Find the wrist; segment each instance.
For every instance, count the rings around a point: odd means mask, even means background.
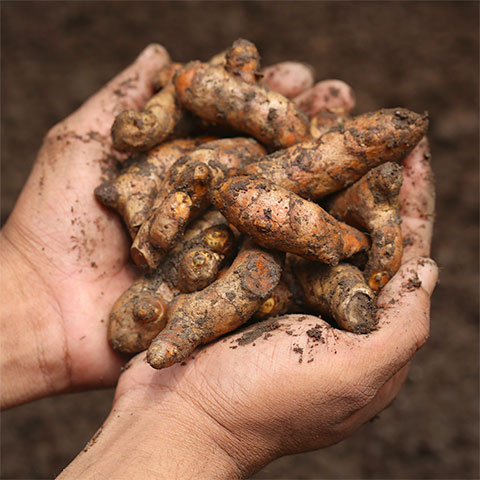
[[[2,383],[1,408],[7,408],[65,390],[68,385],[68,364],[65,346],[65,339],[62,328],[61,315],[47,286],[34,266],[15,244],[15,239],[10,237],[6,230],[7,226],[0,234],[0,258],[2,285],[1,306],[2,335],[0,339],[2,354],[2,358],[0,363]]]
[[[128,479],[141,477],[163,479],[226,479],[243,478],[247,470],[244,465],[238,466],[237,461],[225,447],[225,433],[219,425],[209,417],[200,413],[180,396],[170,390],[163,392],[156,389],[155,394],[156,400],[143,401],[139,406],[128,394],[116,401],[109,416],[104,424],[82,452],[60,476],[61,479],[76,478],[105,478]]]

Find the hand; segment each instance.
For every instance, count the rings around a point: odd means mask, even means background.
[[[114,172],[117,160],[126,158],[113,149],[110,137],[110,128],[116,115],[124,109],[141,107],[153,92],[150,83],[152,75],[170,60],[168,54],[160,45],[150,45],[134,63],[89,100],[77,111],[51,129],[46,137],[28,181],[7,223],[1,232],[3,277],[6,290],[3,297],[2,352],[9,354],[2,364],[3,393],[2,406],[9,406],[46,395],[74,389],[112,385],[118,377],[123,360],[112,351],[106,339],[106,324],[112,304],[135,279],[136,273],[129,265],[129,240],[119,218],[96,201],[93,191],[110,172]]]
[[[115,172],[117,161],[127,158],[113,149],[109,131],[116,115],[127,108],[139,109],[152,94],[151,79],[158,70],[169,61],[168,53],[160,45],[150,45],[134,63],[91,98],[77,111],[51,129],[46,137],[28,181],[7,223],[0,234],[3,284],[2,309],[2,408],[60,392],[114,385],[125,361],[113,352],[106,339],[107,321],[112,305],[138,276],[129,258],[130,240],[117,214],[105,208],[95,199],[93,191],[106,177]],[[295,64],[301,80],[287,76],[284,63],[283,68],[274,67],[267,70],[268,80],[276,89],[283,88],[286,95],[295,96],[313,83],[313,77],[310,68]],[[292,64],[288,64],[287,73],[292,70]]]
[[[437,279],[437,265],[429,259],[434,207],[433,181],[427,154],[428,147],[425,139],[404,162],[404,184],[402,188],[402,229],[406,245],[401,269],[384,288],[379,297],[379,328],[369,335],[358,335],[334,329],[315,316],[291,315],[260,324],[199,349],[183,366],[178,364],[158,372],[145,363],[143,353],[137,356],[122,375],[117,388],[113,410],[95,441],[64,471],[64,476],[87,478],[100,471],[112,478],[129,478],[140,470],[156,478],[224,478],[245,477],[280,456],[319,448],[334,444],[351,434],[390,403],[394,399],[406,377],[410,359],[428,338],[430,297]],[[114,441],[117,449],[113,453],[109,447]],[[142,439],[137,444],[131,438]]]

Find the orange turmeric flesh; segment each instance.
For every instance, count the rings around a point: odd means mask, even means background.
[[[343,189],[353,183],[374,167],[388,161],[399,162],[405,158],[425,135],[428,125],[427,114],[421,115],[402,108],[380,110],[376,112],[363,114],[346,121],[343,126],[326,133],[318,139],[305,142],[271,154],[261,161],[244,168],[242,173],[262,177],[307,199],[317,200],[327,195]]]
[[[256,242],[265,247],[293,253],[312,260],[334,265],[341,260],[369,247],[369,242],[366,236],[354,228],[336,220],[319,206],[300,197],[292,192],[263,179],[245,176],[227,178],[211,191],[212,201],[229,222],[242,232],[254,238]]]
[[[167,326],[152,342],[147,353],[147,361],[154,368],[161,369],[183,360],[191,354],[197,346],[213,340],[237,328],[247,321],[258,309],[264,300],[272,291],[280,280],[281,268],[281,260],[278,254],[267,252],[248,242],[226,273],[208,287],[198,292],[177,296],[169,306],[167,312]]]
[[[117,178],[105,182],[95,189],[95,195],[103,204],[117,211],[122,217],[133,239],[139,228],[144,221],[168,170],[177,160],[201,144],[215,140],[215,137],[199,137],[194,139],[183,139],[175,140],[162,144],[150,151],[147,155],[128,166]]]
[[[196,61],[188,64],[178,72],[174,80],[178,100],[183,107],[213,124],[228,125],[255,138],[266,145],[275,149],[288,147],[309,137],[308,120],[295,104],[280,94],[270,90],[259,82],[255,81],[255,73],[256,65],[252,58],[251,48],[247,48],[245,64],[238,70],[240,53],[234,44],[234,59],[229,62],[230,50],[226,55],[226,65],[213,65]],[[237,70],[232,66],[233,62]]]
[[[375,291],[379,291],[397,271],[401,264],[403,249],[399,210],[400,205],[399,195],[403,180],[401,166],[388,162],[371,170],[357,182],[342,192],[329,199],[328,210],[335,217],[359,228],[365,229],[370,233],[371,241],[371,248],[368,254],[368,261],[365,267],[364,274],[369,286]]]

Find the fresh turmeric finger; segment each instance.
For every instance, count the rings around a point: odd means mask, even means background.
[[[315,115],[312,119],[310,123],[310,130],[311,136],[315,139],[319,138],[326,133],[334,128],[342,127],[349,117],[347,112],[342,108],[337,108],[333,109],[328,109],[322,110]]]
[[[263,155],[265,151],[258,143],[251,139],[239,138],[235,139],[224,139],[206,144],[204,149],[193,157],[188,156],[180,159],[170,171],[161,187],[146,219],[140,228],[131,248],[131,256],[136,264],[151,270],[157,267],[166,250],[157,248],[149,241],[153,223],[156,222],[153,232],[163,243],[168,250],[182,234],[187,222],[199,215],[208,205],[206,197],[202,197],[201,193],[206,194],[206,182],[210,179],[203,175],[196,175],[195,170],[192,166],[201,167],[208,165],[208,177],[214,168],[216,175],[232,172],[249,162]],[[184,197],[183,206],[187,216],[171,218],[171,200],[178,194]],[[190,208],[186,203],[191,197],[183,192],[187,187],[196,203],[191,203]],[[205,169],[197,169],[197,173],[205,172]]]
[[[371,247],[368,256],[368,261],[365,267],[364,274],[369,286],[378,292],[397,271],[401,264],[403,250],[399,210],[399,195],[403,180],[401,167],[394,163],[389,162],[374,168],[353,185],[329,199],[327,208],[332,215],[339,219],[359,228],[365,229],[370,233],[371,241]]]
[[[175,293],[158,274],[148,277],[142,277],[129,287],[114,304],[110,313],[107,334],[108,340],[113,349],[118,352],[132,354],[145,350],[156,336],[164,327],[166,323],[166,304],[171,301]]]
[[[255,84],[259,77],[260,73],[259,69],[260,65],[260,56],[254,44],[244,39],[238,39],[225,54],[225,70],[233,75],[241,78],[245,82]]]
[[[212,203],[224,215],[226,219],[242,232],[253,237],[257,243],[267,248],[275,249],[296,254],[306,258],[330,264],[336,264],[342,259],[347,258],[357,252],[368,248],[369,244],[367,237],[356,229],[336,220],[320,207],[279,186],[260,178],[244,176],[235,176],[222,181],[211,192]]]
[[[204,145],[179,160],[171,167],[162,191],[158,194],[160,199],[155,208],[150,211],[148,222],[140,230],[137,236],[141,240],[146,234],[153,246],[164,251],[170,250],[183,233],[186,226],[189,221],[202,213],[209,205],[208,191],[213,180],[217,181],[225,176],[232,175],[249,163],[256,160],[265,154],[265,150],[259,143],[252,139],[242,138],[220,139]],[[181,196],[183,200],[181,215],[170,206],[169,199]]]
[[[203,289],[206,286],[212,282],[209,281],[212,276],[217,276],[220,268],[219,255],[209,249],[201,248],[195,248],[185,254],[179,266],[178,279],[181,291],[187,293]]]
[[[232,231],[228,228],[226,220],[218,211],[210,211],[189,228],[181,242],[172,250],[170,254],[154,272],[139,279],[118,299],[113,308],[109,318],[108,337],[111,344],[116,351],[127,353],[135,353],[146,349],[152,340],[166,324],[165,310],[167,303],[171,301],[174,295],[180,292],[192,292],[205,287],[216,280],[219,270],[236,250],[236,242]],[[194,274],[187,276],[184,271],[192,260],[192,252],[204,251],[212,261],[196,264]]]
[[[255,313],[253,317],[256,320],[262,320],[287,313],[291,313],[296,310],[292,292],[284,282],[280,281],[268,297],[263,302],[260,307]]]
[[[247,71],[240,69],[240,74],[230,73],[228,65],[214,65],[198,62],[191,62],[179,71],[174,80],[178,100],[186,109],[213,124],[228,125],[252,136],[263,143],[274,148],[284,148],[309,138],[308,120],[293,102],[276,92],[270,90],[254,80],[255,72],[251,70],[253,62],[249,61],[244,64],[249,67]],[[248,60],[252,57],[251,47],[245,47]],[[237,47],[234,43],[235,59],[240,57]],[[246,75],[250,81],[242,80]],[[229,59],[230,50],[225,56]]]
[[[152,97],[145,105],[141,112],[130,110],[123,111],[116,117],[111,129],[111,135],[113,144],[116,149],[122,151],[147,151],[160,143],[169,137],[173,132],[176,125],[180,122],[182,115],[182,110],[177,102],[173,83],[169,83]]]
[[[167,65],[162,68],[153,76],[152,83],[153,88],[155,92],[159,91],[167,85],[172,82],[173,78],[176,73],[183,65],[179,63],[174,62]]]
[[[317,200],[327,195],[343,189],[356,181],[372,168],[388,161],[399,162],[407,156],[424,136],[428,126],[428,114],[420,115],[402,108],[380,110],[376,112],[363,114],[346,121],[342,128],[330,130],[317,140],[308,141],[269,155],[262,160],[244,168],[242,173],[265,178],[307,199]]]
[[[215,137],[199,137],[194,139],[180,139],[164,143],[151,150],[146,156],[133,163],[116,178],[105,182],[95,189],[95,195],[104,205],[116,210],[122,217],[133,239],[139,228],[144,221],[167,172],[174,162],[201,144],[215,140]]]
[[[258,309],[264,300],[272,291],[280,280],[281,262],[278,254],[267,252],[249,243],[242,250],[226,273],[219,279],[201,291],[177,296],[167,309],[167,326],[152,342],[147,353],[147,361],[154,368],[161,369],[183,360],[192,353],[198,345],[209,342],[235,329],[247,321]]]
[[[235,251],[236,243],[235,238],[230,228],[226,225],[219,224],[205,230],[192,241],[187,244],[189,248],[180,258],[177,265],[177,273],[176,286],[181,292],[188,293],[203,289],[213,281],[217,276],[225,261],[229,259]],[[214,237],[214,242],[210,241]]]
[[[376,327],[375,308],[375,293],[368,287],[360,270],[355,266],[345,263],[334,266],[322,265],[297,258],[292,268],[301,288],[305,303],[312,312],[331,317],[342,328],[353,333],[368,333]]]

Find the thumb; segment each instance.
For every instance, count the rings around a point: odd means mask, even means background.
[[[83,127],[97,132],[101,135],[109,136],[111,126],[116,116],[124,110],[133,109],[139,110],[153,94],[152,77],[156,72],[171,61],[168,53],[164,47],[158,44],[150,44],[140,54],[134,62],[114,78],[98,92],[87,100],[79,109],[70,116],[69,120],[81,129]]]
[[[429,336],[430,316],[430,298],[437,281],[438,269],[434,261],[425,257],[417,257],[403,264],[397,273],[387,284],[382,291],[377,302],[379,309],[378,314],[379,320],[378,329],[362,339],[355,346],[358,362],[362,364],[362,369],[372,385],[378,387],[382,385],[408,362],[417,350],[423,346]]]

